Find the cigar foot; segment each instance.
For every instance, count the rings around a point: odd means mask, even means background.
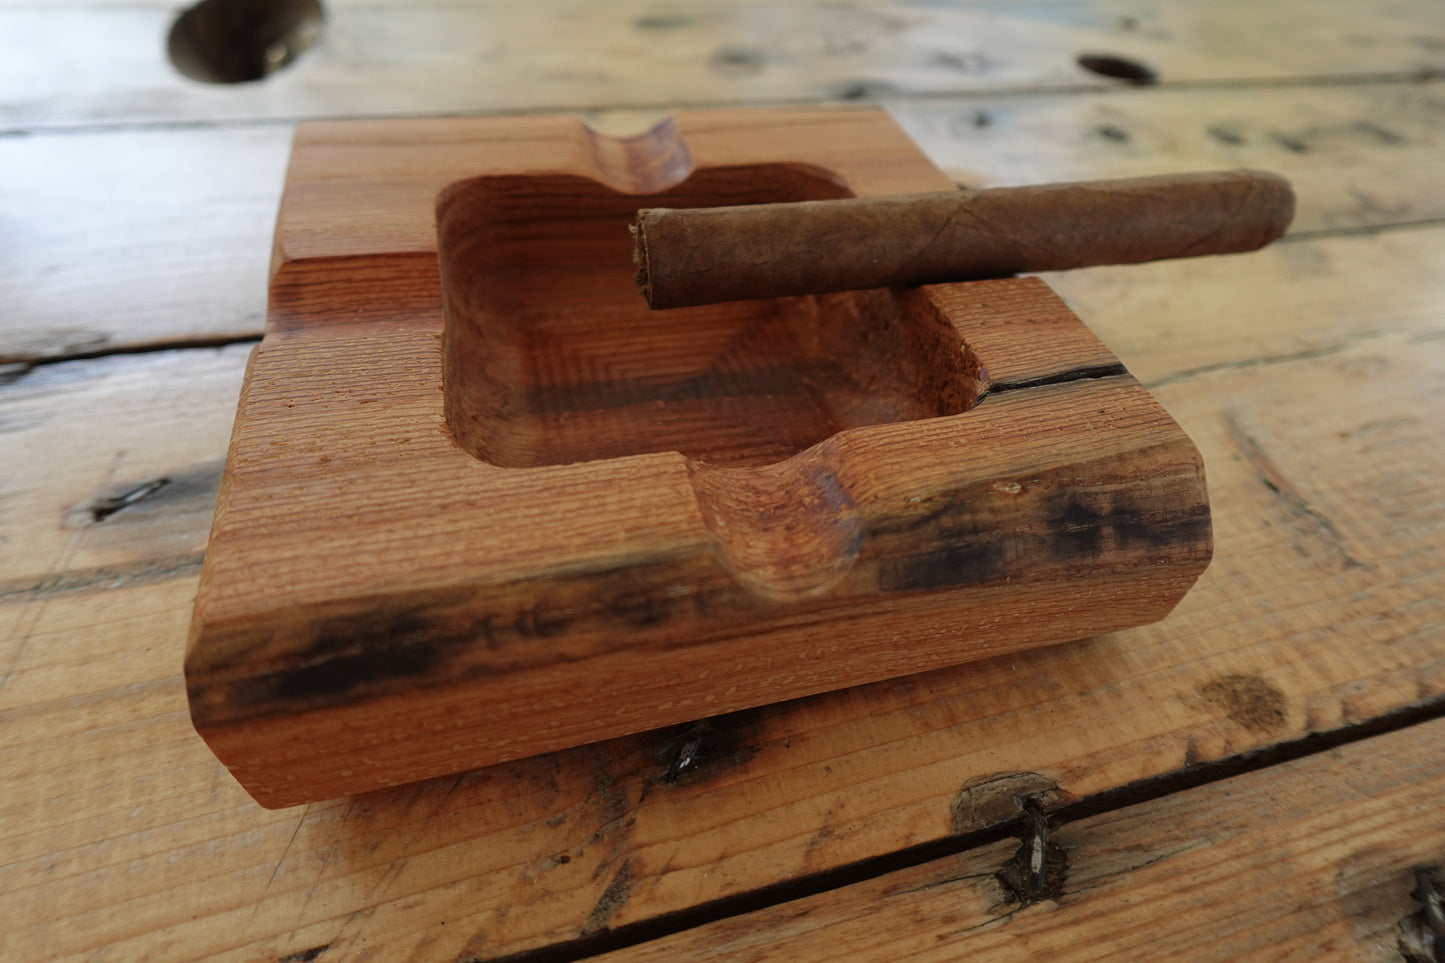
[[[648,306],[653,308],[653,295],[648,266],[647,244],[644,226],[639,216],[639,220],[628,226],[632,238],[633,256],[633,262],[636,268],[634,280]]]

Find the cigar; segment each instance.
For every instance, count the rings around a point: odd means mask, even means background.
[[[729,301],[872,288],[952,282],[1082,267],[1255,250],[1283,235],[1294,214],[1294,195],[1287,180],[1273,173],[1244,170],[899,196],[692,209],[643,209],[632,226],[638,286],[650,307],[657,309]]]

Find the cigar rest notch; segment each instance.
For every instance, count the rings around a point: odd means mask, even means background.
[[[1014,279],[648,312],[633,286],[627,225],[638,206],[702,206],[935,190],[944,179],[881,111],[814,110],[690,112],[633,141],[609,141],[564,118],[326,123],[300,128],[278,229],[268,330],[248,369],[188,646],[185,669],[194,722],[215,752],[262,805],[281,806],[392,785],[721,713],[1150,622],[1167,614],[1209,561],[1211,531],[1199,455],[1179,427],[1040,280]]]

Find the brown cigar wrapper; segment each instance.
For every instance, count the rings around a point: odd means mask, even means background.
[[[1237,171],[885,197],[696,209],[640,210],[633,231],[638,284],[650,307],[658,309],[736,300],[960,281],[1014,274],[1254,250],[1282,236],[1294,214],[1294,195],[1286,179],[1268,172]]]

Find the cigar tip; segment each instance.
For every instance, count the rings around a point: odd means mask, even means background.
[[[1296,197],[1291,184],[1285,177],[1275,172],[1251,169],[1246,169],[1239,172],[1251,179],[1255,188],[1266,196],[1261,208],[1267,214],[1266,236],[1260,247],[1284,235],[1294,218],[1296,210]]]

